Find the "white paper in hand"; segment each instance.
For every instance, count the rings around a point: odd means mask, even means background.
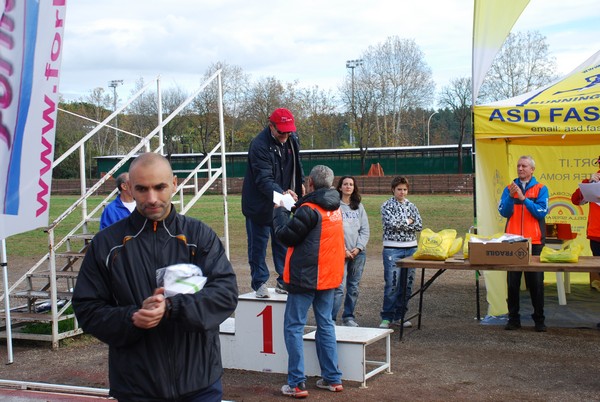
[[[295,202],[293,198],[289,193],[287,194],[282,194],[278,192],[274,191],[273,194],[273,203],[279,205],[280,205],[283,200],[283,206],[289,211],[291,211],[292,207],[294,206]]]
[[[580,189],[585,201],[590,202],[600,203],[600,182],[596,182],[592,183],[580,183],[579,186]]]
[[[165,297],[170,297],[180,293],[187,294],[192,294],[201,290],[204,286],[207,280],[203,275],[201,268],[193,264],[176,264],[157,270],[157,286],[165,288]]]

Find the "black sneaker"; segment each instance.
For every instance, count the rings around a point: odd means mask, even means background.
[[[288,292],[284,285],[279,282],[278,281],[275,288],[275,292],[279,294],[288,294]]]
[[[510,321],[505,325],[504,329],[507,330],[516,330],[521,328],[521,326],[520,322]]]
[[[538,332],[546,332],[547,330],[547,328],[543,322],[538,322],[540,323],[535,323],[535,331]]]

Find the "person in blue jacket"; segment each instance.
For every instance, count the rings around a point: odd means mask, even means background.
[[[132,196],[129,186],[129,177],[128,173],[121,173],[116,179],[116,186],[119,192],[116,198],[109,204],[105,208],[101,216],[100,225],[100,230],[101,230],[122,219],[129,216],[131,212],[135,209],[135,202]]]
[[[270,276],[266,261],[266,251],[270,237],[274,265],[277,274],[276,293],[287,293],[282,278],[287,248],[274,236],[272,224],[273,220],[273,192],[291,195],[295,201],[304,194],[304,177],[299,152],[300,148],[293,114],[288,109],[278,108],[271,115],[267,126],[251,141],[248,152],[248,162],[242,189],[242,212],[246,219],[246,227],[248,243],[248,257],[251,273],[251,288],[256,291],[256,298],[270,298],[267,283]]]
[[[538,182],[533,174],[535,170],[535,162],[531,156],[525,155],[519,158],[517,165],[517,177],[509,185],[504,188],[498,210],[501,216],[507,218],[505,233],[517,235],[530,239],[532,255],[539,256],[545,244],[546,232],[545,217],[548,213],[549,197],[549,191],[546,186]],[[534,328],[536,332],[546,332],[544,309],[544,272],[533,272],[509,271],[507,275],[507,293],[508,321],[505,326],[505,330],[516,330],[521,328],[520,313],[520,293],[521,279],[523,275],[530,294],[533,310],[532,318],[534,322]]]

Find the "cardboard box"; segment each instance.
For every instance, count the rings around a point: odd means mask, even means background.
[[[531,249],[531,241],[525,242],[504,243],[500,242],[487,242],[483,243],[477,242],[469,242],[469,261],[471,264],[490,265],[527,265],[530,263]]]

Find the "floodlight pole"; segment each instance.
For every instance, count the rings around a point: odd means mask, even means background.
[[[354,60],[348,60],[345,67],[351,69],[351,111],[354,122],[355,113],[354,100],[354,90],[355,86],[354,81],[354,69],[359,66],[363,64],[363,59],[358,59]],[[350,139],[349,137],[350,146],[353,146],[354,141],[352,129],[353,125],[351,125],[350,130]]]
[[[117,93],[116,89],[118,85],[122,85],[123,84],[123,80],[112,80],[108,83],[108,87],[113,88],[113,112],[116,111],[117,105]],[[115,154],[117,154],[118,156],[119,150],[119,144],[118,121],[118,115],[116,115],[115,118],[115,134],[116,146],[116,150]]]
[[[431,119],[434,115],[439,113],[438,111],[434,111],[429,117],[427,125],[427,146],[431,145],[430,144],[430,123]]]

